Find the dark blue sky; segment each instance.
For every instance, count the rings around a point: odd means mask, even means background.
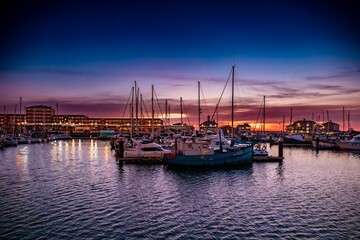
[[[359,105],[355,103],[359,100],[360,38],[360,1],[107,1],[6,1],[1,3],[0,79],[3,84],[0,100],[5,105],[15,103],[20,95],[30,103],[47,103],[61,102],[68,112],[81,109],[91,117],[91,109],[98,108],[99,103],[108,103],[106,110],[96,110],[101,114],[118,116],[119,111],[112,111],[127,96],[133,81],[138,80],[146,90],[152,84],[156,84],[163,98],[178,99],[181,95],[189,100],[197,97],[189,94],[199,80],[206,84],[208,96],[214,99],[220,95],[219,89],[232,64],[237,65],[237,75],[242,80],[247,101],[257,103],[256,99],[265,94],[273,96],[273,105],[278,106],[285,103],[282,96],[288,96],[286,104],[301,107],[309,104],[307,95],[320,95],[316,100],[323,109],[346,105],[360,115]],[[179,86],[177,95],[168,94],[167,88]],[[265,93],[258,85],[268,85]],[[99,96],[98,101],[94,100],[93,95]],[[335,95],[331,102],[327,97]],[[90,97],[93,105],[88,105]]]

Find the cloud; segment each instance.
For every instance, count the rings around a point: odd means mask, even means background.
[[[329,80],[342,78],[353,77],[360,77],[360,69],[355,69],[357,70],[342,71],[338,73],[330,75],[320,76],[310,76],[306,77],[306,79],[311,81],[316,80]]]

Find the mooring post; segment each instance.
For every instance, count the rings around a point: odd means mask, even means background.
[[[281,138],[279,139],[278,150],[278,156],[282,158],[283,156],[283,139]]]
[[[319,137],[316,137],[316,149],[319,149]]]
[[[117,157],[122,158],[124,157],[124,138],[122,137],[121,136],[118,140],[118,146]]]

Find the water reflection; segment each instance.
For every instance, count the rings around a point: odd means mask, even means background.
[[[1,152],[0,181],[0,225],[10,226],[5,233],[0,231],[0,235],[7,239],[74,238],[81,236],[85,238],[104,238],[104,233],[111,238],[118,236],[131,239],[154,238],[161,236],[171,239],[185,238],[190,235],[195,238],[238,239],[287,239],[300,238],[331,239],[357,238],[360,234],[358,226],[360,212],[359,205],[360,157],[358,153],[333,151],[316,151],[309,149],[284,149],[285,159],[283,163],[255,163],[247,167],[236,167],[221,169],[187,169],[171,168],[159,165],[148,165],[122,164],[115,159],[115,153],[109,149],[109,143],[95,140],[72,140],[8,148]]]
[[[23,174],[27,175],[28,173],[28,162],[29,148],[28,146],[24,146],[20,148],[16,156],[16,166],[17,166],[19,170],[21,170]]]

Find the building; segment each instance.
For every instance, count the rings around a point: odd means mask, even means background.
[[[232,133],[232,127],[230,125],[226,125],[219,128],[223,129],[222,130],[225,136],[226,135],[231,135]]]
[[[336,123],[335,123],[330,120],[331,121],[322,124],[323,128],[324,131],[329,132],[339,132],[340,130],[340,125]]]
[[[318,128],[318,127],[317,123],[311,120],[302,119],[304,120],[300,120],[296,121],[292,124],[286,127],[286,130],[290,133],[309,134],[316,132],[316,131]]]
[[[200,124],[200,130],[202,129],[206,130],[211,129],[216,129],[218,125],[215,121],[210,120],[210,116],[208,114],[207,119],[207,121],[204,121],[204,122]]]
[[[15,133],[21,130],[23,123],[24,125],[25,119],[25,115],[23,114],[1,114],[0,117],[0,127],[3,131],[8,132],[13,132]]]
[[[130,131],[132,124],[133,126],[133,132],[140,133],[151,133],[152,129],[152,118],[139,118],[136,122],[136,119],[131,120],[131,118],[93,118],[83,115],[55,115],[55,110],[51,107],[41,105],[26,107],[26,114],[0,114],[0,129],[8,132],[12,132],[17,129],[20,130],[20,129],[34,131],[88,131],[111,130],[122,132],[123,131]],[[155,117],[154,122],[154,130],[157,131],[163,129],[163,120]]]
[[[251,131],[251,126],[247,123],[245,123],[241,125],[237,125],[236,129],[236,133],[240,134],[242,133]]]
[[[55,110],[52,107],[40,105],[38,105],[36,106],[27,107],[26,110],[26,123],[28,124],[32,124],[36,125],[39,124],[43,124],[53,123],[53,119],[55,114]]]

